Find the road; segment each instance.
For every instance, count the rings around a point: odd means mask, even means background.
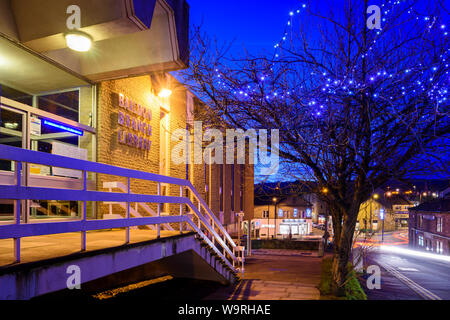
[[[450,300],[450,259],[445,261],[423,256],[416,256],[413,251],[409,251],[407,244],[407,233],[403,232],[397,232],[385,235],[384,240],[385,246],[381,246],[380,235],[375,236],[371,242],[375,248],[369,252],[367,264],[377,265],[381,267],[381,290],[374,289],[370,290],[366,287],[364,287],[369,299],[378,300],[390,300],[395,299],[408,300],[437,299]]]

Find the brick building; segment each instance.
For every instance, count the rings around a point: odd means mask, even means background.
[[[377,232],[382,231],[384,223],[384,231],[392,231],[396,230],[407,229],[408,225],[408,208],[412,207],[413,203],[409,201],[406,197],[397,193],[396,194],[392,193],[387,194],[382,192],[382,190],[377,190],[372,196],[361,204],[357,219],[356,230],[359,230],[371,232]]]
[[[308,235],[312,232],[312,204],[298,195],[286,193],[287,189],[282,191],[278,189],[278,192],[274,192],[269,194],[255,194],[254,217],[252,221],[252,229],[256,238],[295,238]]]
[[[409,208],[409,243],[410,247],[433,252],[439,254],[450,255],[450,198],[445,198],[437,199],[427,202],[425,202],[416,207]]]

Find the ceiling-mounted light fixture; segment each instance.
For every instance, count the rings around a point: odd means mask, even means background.
[[[73,50],[80,52],[86,52],[90,50],[93,41],[92,37],[88,34],[84,32],[77,30],[72,30],[65,34],[65,36],[66,42],[68,47]]]

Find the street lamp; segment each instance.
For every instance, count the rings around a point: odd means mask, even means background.
[[[329,235],[328,230],[328,218],[329,214],[328,209],[329,211],[328,204],[327,204],[325,220],[325,228],[322,240],[324,251],[328,244]],[[321,191],[326,195],[328,192],[329,191],[328,188],[324,187]]]

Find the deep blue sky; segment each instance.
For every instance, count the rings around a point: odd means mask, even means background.
[[[297,0],[192,0],[188,0],[190,7],[190,14],[191,24],[198,25],[203,22],[203,26],[210,36],[215,36],[222,41],[230,41],[235,40],[233,52],[239,52],[243,45],[250,51],[260,51],[261,49],[273,52],[273,46],[282,37],[290,11],[299,8],[304,2]]]

